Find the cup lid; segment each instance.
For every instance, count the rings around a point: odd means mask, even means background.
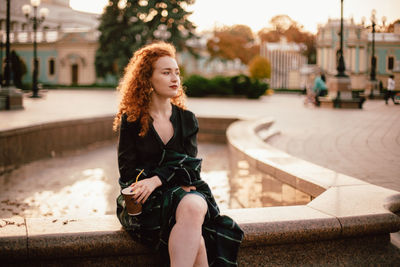
[[[129,187],[126,188],[121,191],[122,194],[127,195],[133,195],[135,192],[131,189],[133,188],[129,186]]]

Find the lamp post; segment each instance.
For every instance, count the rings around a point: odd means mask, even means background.
[[[10,0],[7,0],[6,22],[6,61],[4,73],[5,83],[4,85],[6,89],[7,88],[10,87],[10,76],[11,72],[10,63]]]
[[[4,86],[3,85],[3,77],[4,79],[3,74],[3,33],[4,32],[0,31],[0,87]]]
[[[5,45],[6,55],[5,53],[6,58],[6,62],[5,66],[4,73],[2,71],[2,75],[4,75],[4,82],[0,91],[0,110],[5,109],[23,109],[23,95],[21,91],[16,89],[12,84],[11,77],[11,69],[10,46],[10,10],[11,0],[7,0],[6,15],[6,41]],[[2,34],[0,38],[3,38]],[[2,64],[0,64],[2,69]]]
[[[376,67],[375,48],[375,35],[376,17],[376,13],[375,8],[373,11],[372,9],[371,15],[372,31],[372,49],[371,66],[370,79],[371,81],[375,81],[376,79]]]
[[[37,47],[37,40],[36,36],[37,30],[39,26],[45,19],[49,12],[50,11],[46,8],[41,8],[39,12],[40,18],[37,17],[37,11],[38,7],[40,4],[40,0],[32,0],[30,1],[31,5],[25,5],[22,8],[23,14],[24,12],[26,19],[27,17],[28,22],[32,22],[33,26],[33,30],[34,34],[33,39],[33,55],[34,61],[32,83],[32,91],[33,93],[31,97],[36,98],[40,97],[38,93],[39,89],[38,88],[38,70]],[[33,7],[33,16],[31,16],[31,6]]]
[[[347,75],[345,73],[345,64],[343,54],[343,0],[341,0],[341,12],[340,31],[340,41],[339,58],[337,68],[338,73],[337,74],[336,76],[339,77],[347,77]]]

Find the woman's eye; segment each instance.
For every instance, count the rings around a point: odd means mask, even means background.
[[[170,73],[168,72],[163,72],[163,74],[168,75]]]

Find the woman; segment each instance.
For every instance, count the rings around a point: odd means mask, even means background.
[[[185,109],[185,95],[180,83],[179,69],[175,59],[175,47],[166,43],[153,43],[135,52],[128,65],[119,86],[122,97],[114,123],[114,129],[120,129],[118,152],[118,159],[120,175],[119,182],[122,189],[134,183],[137,175],[143,170],[138,182],[133,185],[136,201],[142,203],[142,214],[135,216],[128,215],[121,194],[117,200],[117,215],[124,228],[129,231],[134,238],[156,249],[164,259],[163,264],[174,266],[236,266],[237,251],[244,234],[238,225],[226,216],[221,216],[212,194],[207,184],[200,179],[201,159],[197,159],[197,140],[198,124],[194,114]]]

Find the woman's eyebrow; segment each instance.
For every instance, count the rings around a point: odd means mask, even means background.
[[[167,67],[165,68],[161,68],[161,70],[179,70],[179,68],[171,68]]]

